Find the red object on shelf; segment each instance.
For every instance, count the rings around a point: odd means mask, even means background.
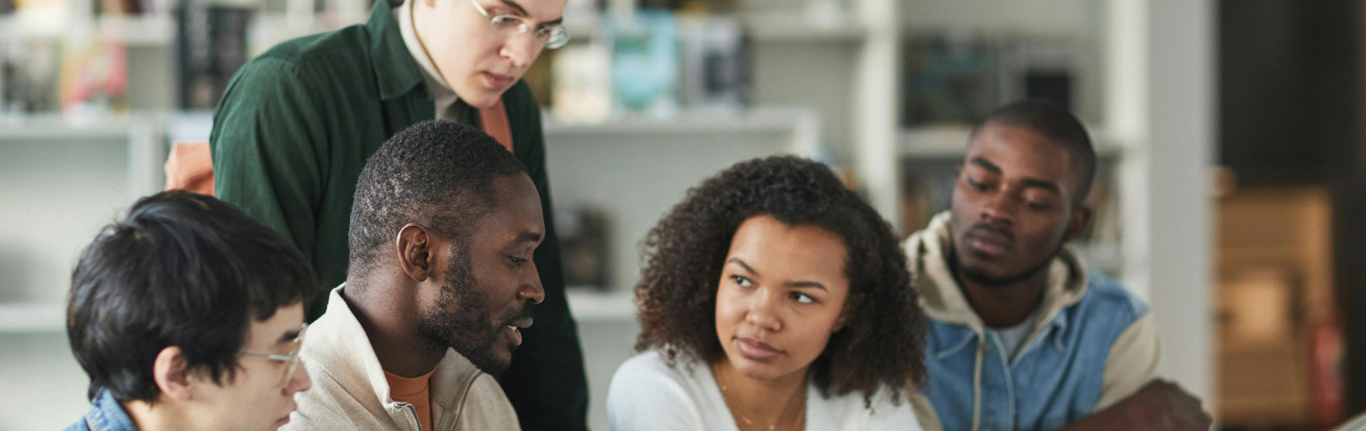
[[[1339,425],[1343,419],[1343,379],[1342,375],[1343,339],[1343,331],[1339,320],[1334,318],[1314,326],[1311,333],[1309,359],[1309,384],[1310,420],[1314,430],[1329,430]]]

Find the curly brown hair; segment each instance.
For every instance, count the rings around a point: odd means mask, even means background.
[[[715,329],[716,299],[723,265],[736,230],[747,218],[766,214],[790,226],[812,225],[839,235],[849,250],[843,270],[851,285],[845,312],[850,315],[844,328],[833,334],[821,355],[811,364],[810,375],[824,396],[861,391],[867,404],[882,384],[891,389],[893,401],[899,401],[904,388],[921,384],[925,373],[923,358],[926,323],[908,274],[906,257],[892,228],[868,204],[844,186],[829,168],[817,162],[790,156],[773,156],[739,163],[689,190],[684,200],[673,208],[646,237],[643,278],[635,288],[642,328],[635,347],[638,352],[657,347],[672,367],[681,352],[710,363],[725,355]]]

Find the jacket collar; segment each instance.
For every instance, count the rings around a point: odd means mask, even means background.
[[[913,286],[920,298],[920,305],[928,317],[944,323],[962,325],[965,329],[941,332],[936,349],[939,356],[947,356],[965,347],[969,338],[974,335],[981,339],[985,326],[965,297],[948,263],[952,244],[949,228],[950,213],[944,212],[934,217],[926,228],[912,235],[903,245],[909,260],[909,267],[916,276]],[[1047,285],[1038,313],[1035,329],[1029,338],[1033,339],[1050,326],[1065,331],[1067,322],[1060,316],[1061,309],[1079,302],[1086,292],[1087,280],[1082,262],[1069,247],[1064,246],[1050,266]]]
[[[416,86],[424,82],[416,62],[405,45],[399,26],[388,1],[380,0],[375,2],[370,15],[365,25],[370,36],[369,50],[373,58],[372,66],[377,78],[381,99],[387,101],[406,95]]]
[[[309,334],[303,347],[303,357],[314,362],[340,385],[344,392],[373,412],[386,411],[394,423],[407,423],[410,413],[406,412],[403,404],[393,399],[383,370],[364,330],[341,294],[345,287],[344,283],[331,291],[326,311],[309,329]],[[439,425],[454,420],[441,416],[445,412],[458,412],[465,399],[468,385],[482,374],[471,362],[451,348],[430,377],[430,389],[432,422],[439,430],[448,428]]]
[[[83,419],[91,431],[137,431],[137,428],[119,403],[107,389],[101,389],[93,400],[91,408],[87,412]]]

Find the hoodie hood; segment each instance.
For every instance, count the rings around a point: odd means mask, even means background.
[[[940,322],[965,325],[981,335],[985,325],[968,302],[951,269],[948,260],[953,248],[949,227],[950,213],[946,211],[935,216],[926,228],[910,236],[902,245],[909,259],[908,266],[914,275],[913,287],[919,296],[921,306],[927,316]],[[1039,308],[1035,331],[1045,326],[1055,318],[1060,310],[1078,302],[1086,294],[1087,280],[1083,264],[1069,246],[1064,245],[1048,269],[1047,285]]]

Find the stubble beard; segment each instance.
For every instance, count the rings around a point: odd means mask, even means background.
[[[978,268],[970,268],[963,265],[956,244],[953,250],[953,257],[949,260],[958,273],[968,280],[987,288],[1001,288],[1010,286],[1033,277],[1049,268],[1054,259],[1061,251],[1066,241],[1066,234],[1058,239],[1052,251],[1043,257],[1039,262],[1022,272],[1003,276],[993,276]]]
[[[492,315],[484,306],[487,299],[476,290],[468,247],[463,244],[453,245],[445,274],[446,281],[436,302],[425,311],[419,329],[423,339],[435,347],[442,349],[450,348],[461,354],[480,370],[491,375],[499,375],[509,367],[510,360],[499,358],[494,350],[505,329],[506,325],[494,325]],[[510,322],[520,317],[530,315],[530,304],[521,309],[510,310],[499,322]]]

